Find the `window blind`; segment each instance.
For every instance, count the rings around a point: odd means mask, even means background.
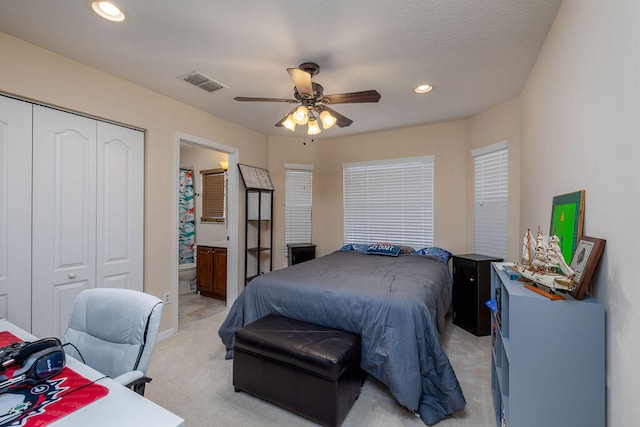
[[[386,242],[409,245],[418,248],[433,245],[433,199],[434,177],[434,156],[421,157],[373,162],[350,163],[343,165],[344,217],[344,243],[363,243]]]
[[[225,175],[223,169],[200,170],[202,177],[202,209],[201,222],[224,222],[225,202]]]
[[[286,183],[285,196],[285,243],[310,243],[312,236],[312,171],[309,167],[302,169],[306,165],[291,165],[287,168],[285,164],[285,179]]]
[[[507,259],[508,206],[508,150],[506,141],[471,151],[474,157],[475,185],[475,253]]]

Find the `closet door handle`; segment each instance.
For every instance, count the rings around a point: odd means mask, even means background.
[[[68,279],[74,279],[76,278],[76,274],[74,273],[69,273],[68,277],[70,278]]]

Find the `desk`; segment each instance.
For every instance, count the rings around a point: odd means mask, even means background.
[[[107,395],[51,424],[52,427],[72,427],[85,426],[98,427],[129,426],[180,427],[185,425],[183,419],[109,378],[102,378],[104,375],[79,361],[67,355],[65,365],[91,381],[98,380],[96,383],[107,387],[109,391]],[[6,320],[0,318],[0,331],[7,331],[25,341],[33,341],[37,338]]]

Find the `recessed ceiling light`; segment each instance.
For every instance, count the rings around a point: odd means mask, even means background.
[[[122,8],[112,1],[108,1],[104,0],[100,1],[95,1],[89,0],[90,5],[92,10],[101,17],[110,21],[117,22],[122,22],[126,20],[127,16]]]
[[[415,92],[418,93],[426,93],[432,91],[434,88],[434,86],[429,84],[422,84],[414,89]]]

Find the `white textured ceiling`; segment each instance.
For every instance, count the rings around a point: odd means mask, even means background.
[[[323,85],[327,94],[376,89],[382,95],[379,103],[333,105],[336,111],[355,121],[350,127],[329,129],[317,137],[332,137],[465,118],[518,96],[555,17],[561,0],[188,0],[116,0],[130,16],[125,24],[109,23],[93,14],[84,0],[0,0],[0,31],[7,33],[265,134],[293,136],[289,130],[273,127],[292,106],[285,103],[236,102],[232,99],[237,96],[293,98],[293,85],[285,69],[309,61],[320,65],[320,73],[312,79]],[[177,78],[195,69],[227,87],[212,93],[208,93]],[[413,87],[426,82],[437,87],[431,94],[419,95],[413,93]],[[295,135],[304,134],[300,126]]]

